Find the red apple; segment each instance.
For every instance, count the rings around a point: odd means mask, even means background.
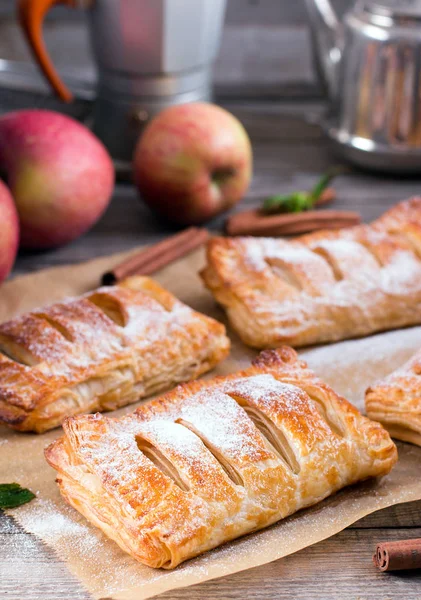
[[[19,238],[19,226],[18,215],[10,192],[4,183],[0,180],[0,282],[7,278],[14,264],[18,248]]]
[[[134,177],[142,198],[157,213],[178,224],[187,225],[201,223],[230,208],[240,200],[248,188],[252,170],[252,152],[249,138],[242,124],[229,112],[215,105],[206,103],[191,103],[170,107],[159,114],[146,127],[137,145],[134,156]]]
[[[38,110],[26,110],[9,113],[0,118],[0,169],[6,171],[7,179],[19,214],[21,229],[21,243],[24,247],[39,248],[55,247],[69,242],[87,231],[99,218],[109,203],[114,183],[114,171],[112,162],[105,148],[87,128],[71,118],[55,112]]]

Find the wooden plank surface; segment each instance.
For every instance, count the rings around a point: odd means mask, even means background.
[[[214,68],[215,87],[217,94],[230,97],[258,97],[269,96],[278,98],[296,96],[320,95],[320,89],[313,66],[309,30],[306,25],[295,25],[275,24],[270,26],[252,23],[248,25],[226,25],[223,31],[220,49]],[[96,74],[96,68],[91,54],[87,27],[85,22],[71,21],[47,22],[44,27],[45,42],[59,72],[68,82],[73,91],[77,94],[80,86],[75,86],[74,80],[81,82],[82,87],[94,89]],[[0,18],[0,59],[16,61],[28,70],[32,81],[30,90],[34,86],[45,92],[48,88],[32,58],[29,48],[18,25],[14,20]],[[6,87],[12,83],[9,75],[2,73],[0,67],[0,86]]]
[[[300,0],[297,2],[291,2],[291,0],[227,0],[226,20],[227,24],[247,24],[254,23],[264,25],[270,25],[274,23],[302,24],[306,22],[308,18],[304,0]],[[63,6],[57,6],[50,11],[48,21],[81,19],[82,10],[73,10]],[[13,16],[16,11],[15,3],[10,0],[0,0],[0,16]],[[338,14],[342,14],[349,6],[349,0],[332,0]],[[83,0],[81,0],[79,5],[83,5]]]
[[[238,599],[246,597],[254,599],[357,600],[419,600],[421,596],[421,573],[391,575],[377,573],[370,561],[376,541],[421,537],[421,502],[395,506],[371,515],[334,537],[279,561],[191,588],[163,594],[162,598],[183,598],[188,594],[190,599],[213,600]],[[313,104],[232,105],[228,106],[245,124],[252,138],[255,158],[255,173],[252,186],[241,207],[257,206],[264,196],[277,192],[309,188],[323,170],[337,162],[315,122],[321,114],[321,107]],[[89,596],[50,551],[2,514],[0,520],[0,594],[9,600],[87,600]],[[117,187],[114,199],[104,218],[90,233],[66,247],[55,251],[20,255],[14,273],[19,274],[51,265],[74,262],[132,247],[137,244],[155,242],[169,233],[140,202],[134,189],[127,185]],[[420,191],[421,178],[393,178],[382,175],[354,171],[340,177],[335,184],[338,191],[337,207],[361,210],[364,220],[371,220],[397,201]],[[209,224],[212,231],[221,230],[223,217]]]
[[[321,90],[312,60],[309,30],[309,19],[304,0],[293,2],[289,0],[227,0],[227,8],[220,52],[214,68],[217,93],[230,97],[246,96],[255,98],[270,97],[286,97],[320,94]],[[57,6],[51,10],[43,28],[46,45],[61,75],[75,76],[85,82],[93,82],[95,78],[95,69],[90,48],[86,15],[86,11]],[[34,63],[27,44],[17,24],[15,3],[8,0],[0,0],[0,59],[24,61],[36,77],[38,70]],[[349,6],[349,0],[336,0],[334,4],[339,17]],[[42,90],[47,89],[42,79],[38,77]],[[5,78],[0,72],[0,86]]]

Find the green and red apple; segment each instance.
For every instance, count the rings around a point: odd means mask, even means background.
[[[209,103],[191,103],[169,107],[157,115],[146,127],[136,147],[133,166],[135,182],[144,201],[157,213],[178,224],[187,225],[202,223],[235,205],[243,196],[248,188],[252,172],[252,151],[249,138],[241,122],[225,109]]]
[[[55,112],[39,110],[24,110],[6,114],[0,118],[0,170],[6,172],[7,180],[19,214],[22,246],[32,248],[51,248],[67,243],[84,233],[99,219],[110,201],[114,184],[114,168],[110,157],[101,142],[84,126],[71,118]]]
[[[18,248],[19,240],[19,223],[18,216],[14,202],[10,192],[4,183],[0,179],[0,282],[7,278],[14,264]]]

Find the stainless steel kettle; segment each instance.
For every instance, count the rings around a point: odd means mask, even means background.
[[[345,158],[361,166],[393,172],[421,172],[421,0],[359,0],[340,22],[328,0],[306,0],[311,22],[311,26],[318,66],[326,84],[330,100],[330,110],[324,124],[327,133]]]
[[[71,101],[72,94],[60,79],[47,53],[42,36],[42,24],[47,13],[52,6],[62,3],[71,7],[81,6],[87,9],[92,50],[98,69],[97,99],[95,103],[93,129],[108,148],[113,158],[123,162],[130,161],[134,144],[144,123],[153,115],[169,105],[211,99],[212,66],[218,50],[224,19],[226,0],[18,0],[19,19],[35,57],[47,79],[58,96],[65,101]]]

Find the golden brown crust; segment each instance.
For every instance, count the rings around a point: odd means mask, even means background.
[[[229,352],[229,342],[223,326],[214,320],[198,313],[183,304],[148,277],[132,277],[113,287],[101,288],[78,299],[72,299],[16,318],[0,326],[0,421],[18,430],[41,432],[60,425],[65,417],[80,413],[115,409],[199,375],[214,367]]]
[[[206,285],[226,311],[233,327],[247,345],[260,348],[276,347],[283,343],[299,346],[368,335],[374,332],[421,323],[421,198],[417,197],[398,204],[370,225],[362,225],[338,231],[324,231],[303,236],[292,241],[268,238],[213,238],[207,245],[207,267],[200,273]]]
[[[421,446],[421,349],[406,363],[401,367],[382,380],[377,382],[371,387],[367,389],[365,398],[367,414],[373,419],[382,423],[385,428],[389,431],[392,437]]]
[[[397,459],[396,448],[386,431],[377,423],[370,421],[313,374],[290,347],[263,352],[245,371],[207,381],[196,381],[181,385],[159,398],[144,404],[133,413],[120,419],[112,419],[99,414],[69,418],[64,424],[64,435],[46,450],[46,459],[58,472],[58,483],[64,498],[136,559],[152,567],[173,568],[181,562],[237,537],[271,524],[304,507],[314,504],[340,488],[366,478],[384,475],[390,471]]]

